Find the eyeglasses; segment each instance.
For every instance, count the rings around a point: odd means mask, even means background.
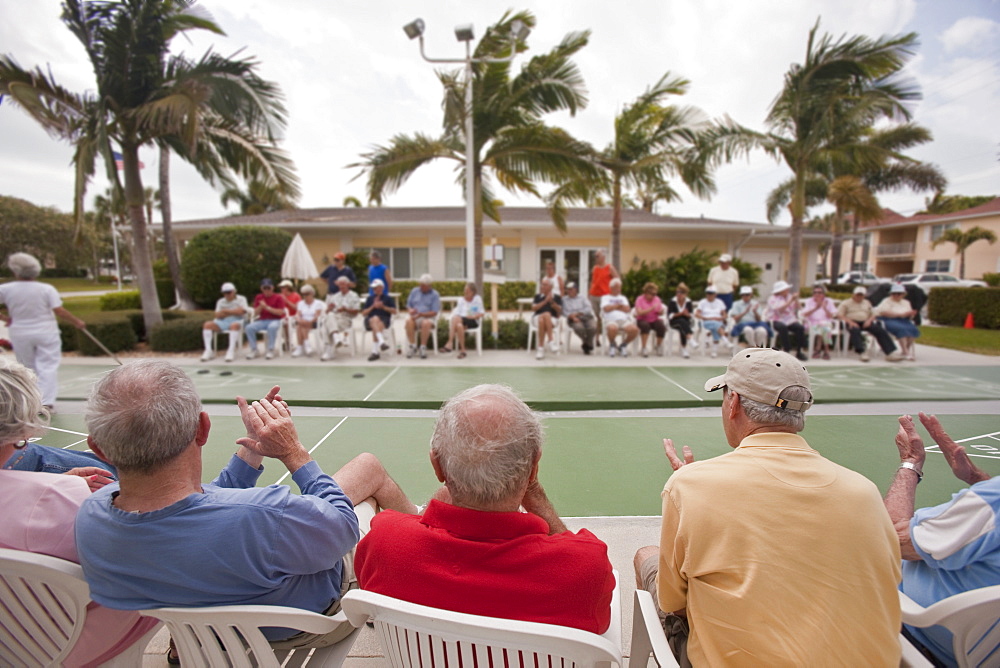
[[[14,450],[21,450],[25,448],[29,443],[29,439],[24,439],[13,444]]]

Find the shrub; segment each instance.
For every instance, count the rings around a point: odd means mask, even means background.
[[[139,341],[143,341],[147,339],[144,318],[141,310],[134,310],[125,314],[129,321]],[[161,312],[164,322],[180,319],[194,313],[181,311],[168,310]],[[212,313],[205,313],[203,320],[211,317]]]
[[[40,278],[87,278],[87,271],[85,268],[69,269],[57,268],[43,268],[40,274]]]
[[[632,303],[641,292],[646,281],[658,284],[661,299],[667,298],[674,293],[677,285],[683,281],[690,289],[690,298],[697,301],[703,298],[709,272],[717,263],[718,253],[696,248],[679,256],[669,258],[659,263],[647,263],[643,261],[629,269],[622,277],[622,291]],[[735,257],[732,264],[738,271],[741,285],[755,285],[761,281],[762,269],[758,266]]]
[[[195,314],[180,317],[166,321],[154,327],[149,337],[149,343],[151,350],[158,352],[184,352],[201,350],[203,346],[202,330],[206,318]]]
[[[369,252],[364,249],[357,249],[346,254],[345,265],[350,267],[354,272],[357,280],[354,290],[360,295],[367,293],[368,289],[368,278]]]
[[[141,309],[141,298],[139,290],[127,291],[111,292],[101,295],[99,302],[101,311],[116,311]]]
[[[519,319],[500,319],[498,329],[498,338],[495,343],[498,349],[510,350],[525,349],[528,335],[529,325],[527,321]],[[484,328],[483,339],[484,348],[492,346],[492,318],[484,317],[482,327]]]
[[[172,280],[168,279],[157,279],[155,282],[158,296],[161,307],[167,308],[175,304],[176,300],[175,288]]]
[[[95,337],[112,353],[132,349],[138,340],[131,324],[127,318],[116,313],[108,317],[93,316],[87,319],[87,329]],[[100,356],[105,354],[103,350],[82,332],[78,331],[76,336],[77,348],[83,355],[92,356]]]
[[[196,235],[185,248],[181,266],[182,279],[193,300],[202,308],[212,308],[219,296],[219,288],[223,282],[230,281],[236,285],[238,293],[250,299],[257,293],[261,278],[268,277],[278,280],[284,255],[291,241],[291,235],[285,230],[253,226],[229,226],[204,231]]]
[[[983,274],[982,279],[988,286],[995,287],[1000,287],[1000,272],[996,272],[992,273],[988,272]]]
[[[536,284],[532,281],[509,281],[498,286],[498,301],[500,310],[517,310],[517,298],[533,297],[536,293]],[[490,284],[484,284],[484,294],[482,295],[484,303],[484,307],[488,310],[492,309],[492,292]]]
[[[73,325],[59,321],[58,324],[60,335],[62,352],[69,352],[77,349],[77,329]]]
[[[930,290],[928,302],[928,315],[931,321],[944,325],[963,326],[968,313],[972,313],[976,328],[1000,329],[1000,288],[940,288]]]

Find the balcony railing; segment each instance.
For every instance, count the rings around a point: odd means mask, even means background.
[[[879,257],[894,256],[910,256],[914,255],[915,249],[915,242],[906,242],[908,243],[882,244],[877,246],[877,254]]]

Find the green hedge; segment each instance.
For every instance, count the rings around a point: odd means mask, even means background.
[[[1000,287],[1000,272],[996,272],[992,273],[988,272],[983,274],[982,279],[988,286],[995,287]]]
[[[59,320],[58,325],[60,333],[61,345],[62,352],[69,352],[77,349],[77,328],[70,324],[60,321]]]
[[[280,278],[281,263],[292,239],[291,235],[285,230],[253,226],[227,226],[204,231],[194,236],[184,249],[181,270],[181,277],[193,300],[202,308],[213,308],[220,295],[219,290],[223,282],[231,281],[236,285],[238,293],[251,300],[258,291],[261,278],[270,277],[277,283]]]
[[[206,318],[196,314],[192,314],[178,318],[166,321],[154,327],[149,338],[150,349],[157,352],[184,352],[201,350],[204,346],[202,332]]]
[[[626,295],[632,303],[641,292],[644,285],[649,281],[658,285],[660,298],[665,300],[673,295],[679,283],[683,282],[690,288],[690,298],[697,301],[703,298],[709,272],[716,264],[720,253],[716,251],[707,251],[696,248],[679,256],[668,258],[661,262],[648,263],[644,261],[634,265],[622,275],[622,293]],[[731,263],[738,271],[741,285],[755,285],[761,281],[762,269],[758,266],[744,261],[737,257]]]
[[[101,311],[116,311],[141,309],[141,296],[139,290],[131,290],[129,291],[111,292],[101,295],[99,301]]]
[[[942,325],[963,326],[968,313],[972,313],[976,328],[1000,329],[1000,288],[987,287],[989,288],[948,288],[934,289],[930,291],[928,303],[928,317],[934,322]]]
[[[95,337],[109,350],[114,353],[125,350],[131,350],[137,342],[136,334],[129,320],[116,315],[114,318],[104,318],[100,319],[92,318],[87,318],[87,329]],[[81,354],[89,356],[100,356],[105,355],[103,350],[82,332],[78,330],[76,338],[77,348]]]
[[[158,296],[161,307],[167,308],[175,304],[176,300],[176,296],[173,282],[169,279],[156,279],[155,283]]]
[[[495,342],[492,336],[492,321],[491,317],[485,317],[482,322],[483,334],[483,349],[497,349],[510,350],[525,349],[529,327],[527,321],[516,319],[503,319],[499,320],[498,338]],[[448,339],[449,324],[450,319],[440,319],[438,323],[438,338],[440,346],[444,346]],[[471,336],[467,332],[467,347],[474,345]]]
[[[517,310],[517,298],[534,297],[536,286],[534,282],[525,281],[509,281],[498,286],[499,310]],[[441,296],[460,296],[464,294],[465,281],[434,281],[433,286]],[[418,285],[418,281],[406,280],[398,280],[393,283],[391,291],[401,293],[399,309],[405,309],[405,302],[412,289]],[[483,301],[486,310],[492,309],[491,285],[487,283],[484,287]]]
[[[129,311],[125,314],[132,326],[138,340],[143,341],[147,339],[145,327],[145,322],[141,311]],[[164,322],[175,320],[187,317],[197,312],[191,312],[171,310],[161,311]],[[213,314],[205,312],[203,320],[209,318]]]

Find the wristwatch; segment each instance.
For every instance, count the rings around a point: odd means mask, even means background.
[[[911,462],[902,462],[898,468],[899,469],[908,469],[914,472],[917,476],[917,480],[918,484],[922,481],[923,475],[921,470],[917,466],[917,465]]]

